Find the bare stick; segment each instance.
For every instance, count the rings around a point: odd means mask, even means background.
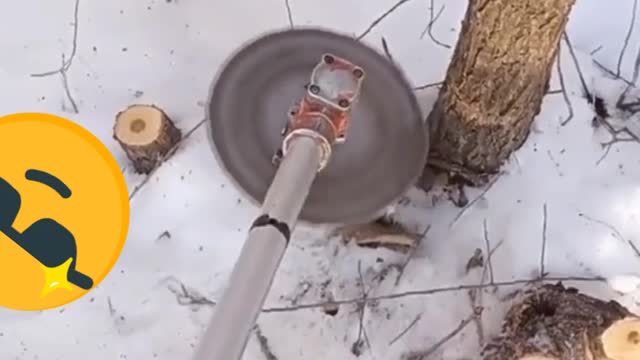
[[[178,285],[179,289],[171,286],[168,286],[169,291],[176,295],[176,299],[179,305],[187,306],[194,305],[200,305],[215,306],[216,302],[194,291],[187,289],[183,282],[172,276],[166,279],[172,281]]]
[[[564,100],[567,106],[569,114],[561,123],[561,127],[566,125],[574,118],[574,113],[572,105],[568,95],[564,81],[564,76],[562,71],[561,60],[561,45],[559,45],[557,53],[557,69],[558,77],[560,84]]]
[[[465,291],[473,289],[484,289],[492,286],[491,284],[468,284],[420,290],[415,290],[372,297],[367,297],[366,302],[371,302],[385,300],[390,300],[415,296],[425,296],[444,293],[453,292]],[[264,313],[269,313],[286,312],[317,308],[321,308],[327,306],[344,305],[357,303],[363,301],[361,297],[353,299],[338,300],[296,305],[288,307],[274,307],[262,309]],[[569,281],[580,282],[604,282],[607,280],[602,277],[580,277],[576,276],[564,277],[555,277],[547,276],[542,280],[548,282],[565,282]],[[541,281],[538,276],[534,279],[520,279],[500,282],[496,282],[492,285],[498,287],[533,284]]]
[[[183,135],[181,139],[177,142],[171,150],[169,150],[161,161],[162,164],[174,154],[182,143],[188,138],[199,128],[205,123],[206,119],[203,119],[187,132]],[[157,171],[161,166],[158,166],[147,175],[139,185],[135,186],[130,195],[129,200],[131,201],[138,192],[148,183],[151,178]]]
[[[434,0],[430,0],[430,20],[427,26],[423,32],[420,37],[421,39],[424,37],[425,33],[429,35],[433,42],[438,45],[448,49],[452,47],[451,46],[440,41],[436,39],[432,32],[433,26],[445,9],[444,5],[441,6],[437,14],[434,13]]]
[[[439,82],[430,83],[418,86],[413,88],[413,90],[417,90],[415,91],[427,89],[429,88],[441,86],[444,82],[443,81],[439,81]]]
[[[71,53],[67,62],[63,61],[62,66],[58,69],[41,73],[36,73],[29,75],[32,77],[43,77],[53,75],[59,73],[66,72],[71,66],[76,54],[77,50],[78,23],[79,5],[79,0],[75,0],[74,11],[73,33],[72,42],[72,48]]]
[[[546,95],[552,95],[559,94],[563,93],[563,90],[562,89],[558,89],[556,90],[551,90],[547,91]]]
[[[613,78],[616,79],[622,80],[628,86],[634,87],[634,85],[631,81],[627,79],[622,76],[617,76],[614,71],[613,71],[605,66],[601,63],[594,59],[593,58],[593,63],[604,72]]]
[[[409,331],[412,327],[416,325],[417,323],[421,318],[423,314],[419,313],[408,326],[389,342],[389,346],[391,346]]]
[[[410,251],[405,258],[405,261],[400,265],[394,286],[398,286],[399,283],[409,262],[410,262],[414,255],[417,249],[421,244],[424,238],[425,238],[431,227],[431,224],[429,224],[417,240],[414,245],[410,250]]]
[[[592,56],[599,52],[601,49],[602,51],[603,45],[600,45],[594,49],[590,52],[591,57]]]
[[[616,75],[619,77],[621,73],[621,68],[624,56],[629,43],[630,38],[633,32],[634,27],[636,19],[636,15],[638,0],[634,0],[632,14],[630,23],[624,42],[623,46],[619,55],[617,66]]]
[[[449,227],[452,227],[462,216],[466,211],[470,208],[481,198],[486,195],[488,191],[492,188],[499,178],[500,177],[496,175],[479,195],[471,201],[464,207],[462,209],[455,217]]]
[[[357,37],[357,41],[362,39],[369,33],[383,20],[399,7],[406,3],[410,1],[411,0],[400,0],[395,4],[388,10],[372,22],[369,26],[362,34]]]
[[[468,324],[478,315],[475,312],[462,321],[456,328],[443,338],[433,345],[426,350],[412,355],[411,359],[420,360],[427,358],[433,354],[441,347],[456,336],[463,330],[465,329]]]
[[[542,241],[540,261],[540,279],[544,278],[547,274],[545,271],[545,257],[546,253],[547,235],[547,203],[545,202],[543,206],[543,220],[542,237]]]
[[[73,112],[77,114],[79,112],[78,109],[77,105],[72,95],[69,87],[67,75],[66,70],[61,70],[60,73],[63,85],[63,86],[66,96],[70,103],[72,107]],[[62,55],[62,60],[63,68],[65,61],[65,57],[63,53]]]
[[[569,50],[571,57],[573,61],[581,83],[583,90],[583,95],[587,97],[590,103],[593,103],[594,99],[587,85],[579,64],[578,60],[571,42],[567,33],[563,30],[563,38]]]
[[[632,84],[627,86],[618,99],[616,106],[621,109],[625,110],[624,109],[627,104],[623,103],[626,99],[627,94],[631,88],[635,87],[636,84],[640,75],[640,47],[636,56],[634,65],[634,69],[633,73]]]
[[[261,351],[267,360],[278,360],[278,359],[274,354],[270,347],[269,342],[267,338],[263,333],[261,329],[257,324],[255,327],[255,333],[259,343]]]
[[[361,348],[363,344],[366,344],[370,351],[371,347],[366,331],[364,323],[364,316],[366,308],[368,293],[364,288],[364,278],[362,274],[361,267],[361,261],[358,261],[358,272],[360,281],[360,285],[362,296],[362,301],[357,303],[358,307],[359,315],[359,324],[358,337],[356,341],[352,344],[351,351],[354,355],[359,356],[361,353]]]
[[[287,12],[289,24],[291,29],[295,28],[294,27],[294,23],[293,19],[292,12],[289,0],[285,0],[285,5]]]
[[[636,256],[640,258],[640,249],[636,246],[634,242],[628,239],[625,239],[622,235],[615,227],[610,224],[598,219],[593,218],[583,213],[579,213],[578,216],[582,217],[592,222],[594,222],[606,227],[611,230],[613,235],[619,239],[619,240],[628,244]]]
[[[393,57],[390,52],[386,39],[383,36],[381,39],[382,45],[384,52],[388,59],[392,62],[394,62]]]
[[[493,268],[491,260],[491,251],[488,232],[487,223],[487,219],[485,218],[483,222],[483,236],[484,238],[487,255],[487,267],[489,271],[490,283],[491,284],[495,284]],[[481,280],[484,281],[484,279]]]

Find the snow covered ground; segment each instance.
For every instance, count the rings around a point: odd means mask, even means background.
[[[114,115],[131,103],[154,103],[164,109],[185,132],[195,129],[175,155],[148,180],[125,170],[130,191],[134,191],[130,235],[118,264],[100,286],[85,297],[61,309],[28,313],[0,310],[0,359],[136,359],[188,359],[214,308],[204,300],[188,306],[189,298],[218,299],[244,239],[247,228],[258,210],[239,195],[216,164],[201,124],[208,88],[221,63],[238,46],[260,33],[290,25],[285,0],[205,0],[79,1],[77,37],[74,43],[74,0],[0,0],[0,115],[26,111],[48,112],[75,120],[103,139],[125,169],[126,157],[111,138]],[[559,125],[570,113],[561,93],[548,94],[528,140],[504,168],[504,173],[490,189],[468,190],[468,197],[476,202],[463,212],[446,200],[437,201],[415,189],[408,194],[412,201],[398,210],[397,219],[417,231],[432,226],[396,286],[393,268],[381,282],[379,271],[393,263],[403,263],[406,255],[383,249],[362,249],[327,236],[325,229],[299,227],[280,269],[259,324],[261,336],[252,336],[244,360],[340,359],[409,359],[412,352],[430,352],[430,359],[477,359],[478,327],[473,321],[445,344],[434,349],[434,345],[471,316],[472,309],[467,291],[438,291],[430,294],[428,289],[480,283],[480,269],[465,272],[465,266],[477,247],[485,251],[484,223],[490,248],[500,244],[491,258],[496,283],[536,277],[540,270],[542,243],[546,239],[544,266],[551,276],[609,277],[622,274],[640,275],[640,257],[628,242],[640,243],[640,143],[622,142],[613,145],[604,160],[602,143],[611,139],[604,127],[592,128],[593,108],[581,95],[582,85],[565,42],[560,63],[574,118],[565,126]],[[436,15],[443,3],[447,4],[431,30],[439,45],[428,36],[420,37],[428,22],[430,1],[406,1],[368,33],[364,40],[380,49],[383,35],[394,58],[417,86],[443,79],[466,5],[466,0],[435,0]],[[612,123],[640,133],[639,117],[624,119],[612,110],[625,82],[607,77],[593,59],[616,72],[633,8],[633,1],[578,0],[567,30],[588,87],[609,105]],[[289,0],[291,19],[297,25],[319,25],[358,35],[397,0],[326,0],[322,2]],[[482,293],[484,339],[496,334],[508,302],[500,300],[523,284]],[[622,295],[603,282],[568,282],[591,294],[619,300],[634,311],[640,311],[640,290]],[[360,334],[360,309],[355,301],[341,305],[333,317],[317,306],[297,310],[291,306],[324,302],[330,292],[337,301],[362,298],[363,287],[370,297],[384,297],[365,306],[362,324],[366,334]],[[640,23],[630,35],[620,75],[632,81],[635,57],[640,49]],[[41,78],[29,75],[59,68],[62,54],[74,61],[67,71],[68,89],[79,112],[75,113],[59,74]],[[432,87],[418,93],[426,112],[433,103],[438,90]],[[555,71],[550,90],[560,89],[559,75]],[[412,293],[385,299],[386,294]]]

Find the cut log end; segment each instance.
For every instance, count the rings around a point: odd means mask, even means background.
[[[601,339],[603,351],[607,357],[613,360],[636,360],[640,359],[640,318],[625,318],[614,323],[603,332]]]
[[[582,294],[572,288],[566,288],[561,284],[553,285],[549,284],[528,292],[524,299],[517,302],[509,311],[504,321],[501,334],[486,345],[483,354],[483,360],[561,360],[565,359],[580,360],[640,360],[640,319],[615,301],[606,301]]]
[[[181,138],[181,132],[161,109],[152,105],[133,105],[117,114],[114,129],[114,136],[132,163],[136,173],[148,174],[157,167]]]

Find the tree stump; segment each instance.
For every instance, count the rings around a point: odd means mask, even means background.
[[[159,165],[168,153],[181,138],[181,132],[162,110],[153,105],[133,105],[117,114],[114,129],[114,136],[132,163],[136,173],[148,174]]]
[[[538,289],[528,292],[523,300],[512,307],[507,314],[503,324],[502,333],[484,348],[482,355],[482,360],[640,360],[640,318],[630,312],[616,301],[605,301],[587,296],[572,288],[566,288],[561,284],[555,285],[545,285]]]
[[[547,90],[560,38],[575,0],[470,0],[462,25],[461,32],[439,96],[429,116],[431,127],[432,144],[429,165],[466,178],[473,184],[477,178],[487,179],[487,175],[495,173],[512,152],[520,147],[528,136],[533,119],[539,112],[542,100]]]

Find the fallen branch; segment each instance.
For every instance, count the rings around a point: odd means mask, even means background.
[[[267,338],[263,333],[259,325],[255,325],[255,333],[260,346],[261,351],[267,360],[278,360],[278,359],[274,354],[270,347],[269,342]]]
[[[405,335],[411,328],[417,324],[417,323],[421,318],[423,314],[419,313],[408,326],[395,337],[390,341],[388,345],[390,346],[392,345]]]
[[[493,178],[481,193],[476,197],[472,200],[465,206],[462,209],[454,218],[449,227],[451,227],[462,217],[465,212],[475,204],[478,200],[486,195],[489,190],[490,190],[500,177],[501,176],[497,175],[493,177]]]
[[[374,20],[364,32],[355,39],[360,40],[361,40],[374,29],[377,25],[394,11],[401,6],[406,3],[410,1],[411,0],[400,0],[384,13]]]
[[[543,206],[543,218],[542,237],[542,241],[540,261],[540,279],[544,278],[547,274],[545,271],[545,258],[546,254],[547,236],[547,206],[546,201]]]
[[[438,81],[440,82],[430,83],[418,86],[413,88],[414,91],[429,89],[427,88],[438,87],[445,83],[442,81]]]
[[[587,85],[576,55],[572,44],[565,30],[562,35],[565,42],[568,48],[572,59],[580,80],[582,86],[583,94],[587,99],[589,103],[593,103],[595,99],[591,93]]]
[[[407,360],[422,360],[427,358],[436,352],[440,348],[445,344],[456,336],[470,324],[472,320],[478,316],[478,312],[474,311],[470,316],[462,321],[456,328],[443,338],[427,349],[428,350],[413,353],[407,357]]]
[[[432,32],[433,25],[434,25],[444,11],[445,7],[444,5],[441,6],[437,14],[434,15],[434,0],[430,0],[430,18],[429,22],[426,27],[420,35],[421,40],[427,33],[432,40],[432,41],[438,45],[448,49],[452,47],[451,46],[440,41],[436,39]]]
[[[387,58],[392,62],[394,62],[393,57],[390,52],[386,39],[383,36],[381,39],[383,50]]]
[[[289,0],[285,0],[285,5],[288,17],[289,24],[291,29],[295,28],[294,27],[294,22],[292,14],[292,12]]]
[[[372,302],[418,296],[425,296],[453,292],[465,291],[473,289],[483,289],[493,286],[489,284],[464,284],[466,285],[448,286],[444,287],[409,291],[371,297],[367,297],[366,302]],[[327,302],[323,302],[304,304],[286,307],[274,307],[262,309],[262,312],[268,313],[288,312],[309,309],[320,308],[329,306],[355,304],[364,300],[361,298],[337,300]],[[606,282],[606,279],[602,277],[580,277],[576,276],[564,277],[557,277],[547,276],[541,281],[552,282],[565,282],[569,281],[580,282]],[[532,279],[522,279],[499,282],[496,282],[492,285],[498,287],[521,285],[528,285],[541,282],[540,277]]]
[[[368,293],[364,288],[364,278],[361,269],[361,261],[358,261],[358,272],[362,297],[362,301],[357,304],[359,313],[359,324],[358,337],[356,341],[352,344],[351,351],[355,356],[360,356],[362,353],[362,347],[365,343],[370,351],[371,349],[371,344],[370,344],[364,323],[364,317],[366,308]]]
[[[580,213],[577,215],[589,221],[597,223],[608,228],[617,239],[627,244],[632,250],[639,259],[640,257],[640,249],[636,246],[634,242],[628,239],[625,239],[619,231],[615,227],[608,223],[598,219],[593,218],[583,213]]]
[[[616,75],[619,77],[621,73],[621,68],[624,56],[627,48],[629,44],[630,39],[633,32],[636,20],[636,15],[638,3],[638,0],[633,1],[632,13],[629,27],[626,35],[624,41],[623,46],[619,55],[617,66]]]
[[[565,126],[573,119],[574,115],[574,111],[565,86],[564,77],[562,70],[561,61],[561,47],[559,45],[556,59],[557,63],[557,71],[563,97],[568,109],[569,113],[567,117],[561,122],[561,126]]]

